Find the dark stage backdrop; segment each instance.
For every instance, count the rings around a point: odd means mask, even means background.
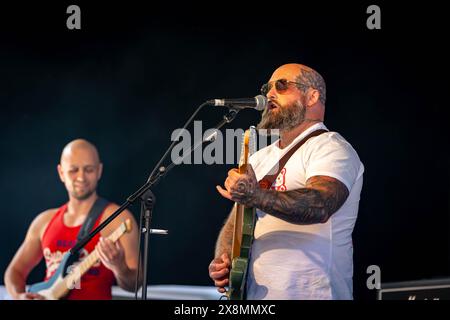
[[[82,29],[69,31],[66,27],[66,8],[71,3],[23,5],[19,7],[2,6],[0,29],[0,195],[1,199],[0,270],[1,275],[24,237],[28,226],[37,214],[48,208],[59,206],[67,200],[67,194],[57,175],[56,168],[62,147],[74,138],[85,138],[97,145],[105,166],[98,193],[120,204],[142,184],[169,144],[172,131],[182,126],[198,105],[211,98],[255,96],[277,66],[290,62],[299,62],[317,69],[327,81],[326,126],[344,136],[356,149],[366,168],[358,218],[354,234],[354,278],[356,299],[375,299],[375,293],[366,288],[367,266],[379,265],[383,282],[398,281],[450,276],[449,255],[449,219],[448,92],[448,54],[443,47],[444,35],[443,9],[431,3],[425,8],[406,2],[395,7],[381,3],[382,30],[367,30],[366,25],[368,3],[325,2],[320,4],[260,3],[243,8],[237,3],[203,5],[193,4],[155,4],[148,6],[128,2],[120,4],[80,2]],[[216,237],[232,205],[215,191],[215,185],[222,184],[231,165],[199,165],[178,166],[153,190],[157,198],[152,227],[170,229],[170,236],[151,236],[148,271],[150,284],[210,285],[207,268],[213,254]],[[245,128],[258,122],[261,116],[254,110],[244,110],[227,128]],[[220,121],[225,110],[210,107],[197,115],[205,130]],[[30,275],[30,282],[41,280],[43,264]],[[131,209],[138,219],[139,205]]]

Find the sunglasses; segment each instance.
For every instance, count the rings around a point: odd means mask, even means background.
[[[273,85],[274,82],[275,84],[276,92],[283,93],[288,90],[290,84],[295,84],[300,86],[304,86],[304,84],[298,82],[290,81],[286,79],[277,79],[279,80],[269,82],[265,84],[261,87],[261,93],[265,96],[267,96],[268,92],[272,89]]]

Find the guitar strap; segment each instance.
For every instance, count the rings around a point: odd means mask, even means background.
[[[98,218],[105,209],[109,202],[99,196],[91,208],[77,236],[77,243],[90,233],[93,228]],[[79,251],[75,254],[70,256],[62,273],[64,277],[68,272],[68,267],[79,260]]]
[[[78,242],[88,235],[89,233],[93,228],[98,218],[105,209],[109,202],[103,198],[99,197],[97,199],[91,208],[89,213],[81,228],[77,236],[77,242]]]
[[[290,149],[269,171],[268,174],[263,177],[259,182],[260,187],[264,189],[270,189],[270,188],[277,177],[285,166],[290,157],[308,140],[313,137],[317,136],[324,133],[329,131],[324,129],[320,129],[310,133],[310,134],[305,137]],[[269,174],[276,171],[277,170],[275,174]]]

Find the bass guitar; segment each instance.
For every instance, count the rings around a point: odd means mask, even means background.
[[[74,289],[78,285],[81,278],[99,259],[97,249],[95,249],[81,262],[70,270],[70,268],[76,257],[67,252],[63,256],[58,268],[50,279],[30,286],[28,292],[36,293],[44,297],[49,300],[57,300],[62,298],[68,294],[70,290]],[[107,237],[113,242],[115,242],[123,235],[131,230],[131,221],[127,219],[111,234]]]

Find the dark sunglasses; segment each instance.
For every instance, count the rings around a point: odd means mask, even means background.
[[[301,83],[295,82],[294,81],[290,81],[286,79],[278,79],[278,80],[266,83],[261,88],[261,93],[265,96],[267,96],[268,92],[272,89],[273,83],[275,83],[275,87],[277,91],[277,92],[282,93],[286,91],[289,87],[289,84],[296,84],[301,86],[305,86]]]

